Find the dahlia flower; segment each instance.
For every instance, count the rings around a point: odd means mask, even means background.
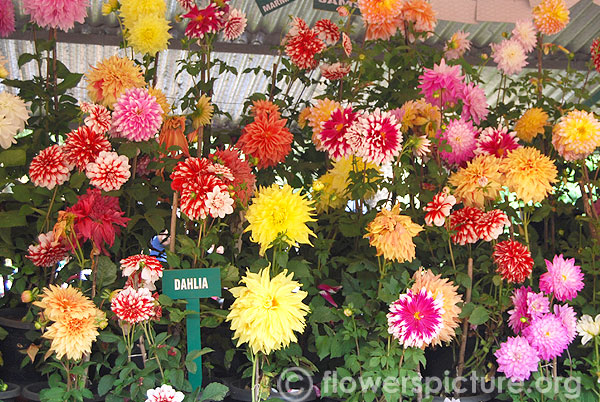
[[[562,301],[571,300],[577,296],[578,292],[582,290],[584,286],[583,280],[584,276],[581,270],[580,266],[575,265],[575,258],[565,259],[562,254],[554,256],[552,263],[545,259],[547,270],[540,278],[540,290],[548,294],[552,293],[557,300]]]
[[[327,45],[333,45],[337,43],[340,38],[340,32],[338,26],[329,19],[321,19],[315,23],[313,29],[317,34],[319,38]]]
[[[531,319],[528,306],[529,295],[533,293],[529,287],[514,288],[511,298],[514,308],[508,311],[509,316],[508,323],[512,330],[517,334],[518,334],[530,323]]]
[[[7,37],[15,31],[15,23],[14,6],[11,0],[0,0],[0,9],[2,9],[2,13],[0,15],[0,37]]]
[[[406,31],[406,26],[410,25],[413,31],[417,33],[428,33],[427,36],[431,36],[437,23],[436,13],[429,1],[425,0],[404,0],[402,7],[401,13],[397,21],[399,29],[400,29],[405,37],[410,41],[414,41],[414,37],[411,31]]]
[[[457,59],[463,56],[471,47],[471,41],[466,38],[471,34],[469,32],[465,33],[463,30],[455,32],[451,37],[450,40],[445,43],[444,48],[444,59],[449,60]]]
[[[590,48],[591,58],[592,62],[595,67],[596,71],[600,72],[600,38],[596,38],[593,42]]]
[[[424,72],[419,78],[421,92],[430,104],[443,106],[449,104],[453,105],[460,98],[465,84],[460,65],[452,66],[447,65],[443,58],[439,65],[434,65],[433,69],[425,68]]]
[[[502,72],[507,75],[512,75],[520,73],[527,64],[527,55],[520,42],[515,39],[507,39],[498,44],[491,44],[492,52],[492,58]]]
[[[446,218],[450,215],[452,208],[456,203],[456,198],[450,194],[448,189],[444,187],[444,190],[434,196],[432,201],[427,204],[424,208],[426,214],[424,219],[427,226],[431,226],[434,225],[439,227],[444,226]]]
[[[299,282],[293,280],[293,274],[288,274],[286,269],[273,278],[270,278],[269,269],[265,268],[256,274],[248,271],[240,282],[245,285],[229,289],[235,298],[226,320],[231,322],[231,328],[234,332],[233,339],[237,339],[237,346],[247,342],[254,354],[261,352],[266,355],[287,346],[293,342],[298,342],[295,332],[302,333],[305,327],[305,316],[309,313],[309,308],[303,301],[309,293],[298,289],[302,286]]]
[[[280,113],[279,106],[268,100],[257,99],[252,101],[252,105],[250,109],[250,113],[255,117],[260,114],[264,113],[265,114],[273,114],[277,116],[277,118],[281,117]]]
[[[530,53],[535,47],[537,43],[536,29],[534,25],[531,20],[521,20],[516,22],[515,27],[512,32],[512,38],[519,42],[523,48],[526,53]]]
[[[494,261],[498,267],[497,270],[501,275],[504,280],[513,283],[521,283],[531,274],[533,267],[533,261],[529,249],[524,245],[516,241],[510,240],[506,240],[495,244],[493,255]]]
[[[322,148],[328,153],[331,159],[338,160],[351,154],[352,150],[347,140],[346,134],[348,130],[352,125],[356,119],[357,113],[353,111],[352,107],[338,108],[333,111],[329,119],[322,123],[321,130],[317,133],[316,137]]]
[[[84,124],[88,127],[93,131],[100,134],[104,134],[110,130],[112,123],[112,119],[111,112],[105,107],[101,105],[96,104],[92,104],[85,102],[80,102],[80,108],[83,113],[89,115],[84,118]]]
[[[162,110],[155,97],[150,95],[146,89],[134,88],[126,90],[124,94],[119,98],[114,107],[113,118],[113,127],[118,136],[122,136],[134,142],[145,141],[153,137],[158,131],[162,123]]]
[[[87,167],[88,163],[95,161],[101,151],[110,151],[111,147],[110,143],[103,133],[94,130],[87,126],[83,126],[70,132],[67,136],[63,150],[65,154],[68,163],[76,166],[79,171],[83,171]]]
[[[99,103],[111,109],[117,100],[127,89],[134,88],[140,88],[146,85],[140,67],[136,65],[133,61],[127,58],[120,58],[117,56],[113,56],[105,59],[86,73],[87,87],[90,99],[95,103]]]
[[[571,161],[584,159],[590,155],[600,144],[600,122],[595,117],[593,113],[577,110],[573,110],[566,115],[561,117],[553,130],[552,143],[560,155],[567,160]]]
[[[78,319],[87,317],[95,308],[95,304],[79,290],[70,286],[64,287],[51,284],[43,290],[40,300],[33,303],[36,306],[44,310],[44,317],[49,320],[56,321],[61,320],[66,317]]]
[[[294,65],[301,69],[312,70],[318,65],[318,61],[314,57],[326,49],[326,44],[320,39],[316,29],[302,29],[295,35],[288,37],[285,46],[285,51]]]
[[[119,10],[120,14],[124,21],[125,25],[129,26],[136,22],[138,18],[149,15],[164,16],[166,11],[166,4],[165,0],[121,0]]]
[[[418,99],[416,100],[410,100],[404,103],[401,108],[390,111],[402,125],[402,129],[406,132],[408,129],[412,129],[416,131],[420,134],[432,137],[436,134],[441,124],[441,113],[439,108],[429,103],[423,99]]]
[[[385,208],[378,212],[375,218],[366,227],[367,232],[363,237],[369,239],[369,244],[377,249],[377,256],[383,256],[386,260],[395,261],[400,263],[413,260],[415,256],[416,247],[413,241],[413,237],[417,236],[423,229],[420,225],[413,223],[410,216],[400,215],[400,205],[396,204],[391,210]]]
[[[556,304],[554,307],[554,313],[561,321],[564,326],[567,330],[568,343],[570,343],[574,340],[577,335],[577,319],[575,310],[571,306],[567,305],[560,305]]]
[[[263,187],[259,189],[247,211],[246,216],[249,224],[245,231],[250,231],[252,241],[260,244],[260,255],[264,255],[265,251],[272,246],[276,240],[280,239],[291,246],[301,243],[310,244],[309,236],[315,236],[313,232],[305,223],[314,221],[314,208],[306,196],[293,192],[291,187],[287,184],[282,187],[274,184],[269,187]]]
[[[75,22],[83,23],[87,15],[87,9],[90,5],[89,0],[23,0],[22,3],[24,12],[30,15],[32,22],[43,28],[58,28],[64,31],[67,31],[73,28]]]
[[[547,314],[539,318],[532,320],[531,324],[523,330],[523,334],[529,342],[538,352],[541,359],[548,361],[560,356],[568,346],[569,342],[569,338],[567,329],[559,318],[553,314]]]
[[[347,57],[350,57],[353,48],[352,43],[350,38],[346,33],[342,33],[342,47]]]
[[[547,156],[540,153],[536,148],[530,147],[521,147],[510,152],[507,157],[502,160],[501,171],[504,175],[505,180],[503,184],[507,185],[510,191],[515,192],[518,198],[526,203],[531,201],[536,202],[541,202],[549,194],[552,189],[552,184],[557,181],[557,169],[553,162]]]
[[[61,239],[55,239],[54,232],[52,231],[47,233],[43,233],[38,236],[38,244],[28,246],[28,254],[25,256],[35,265],[41,267],[50,267],[65,259],[68,255],[68,250]]]
[[[441,149],[440,154],[447,163],[458,166],[463,166],[475,156],[477,130],[470,121],[465,121],[463,118],[450,121],[445,130],[440,134],[441,146],[448,145],[452,148],[449,150]]]
[[[174,191],[178,191],[180,192],[187,187],[192,186],[195,180],[202,176],[209,175],[209,168],[212,164],[211,161],[205,158],[198,158],[190,157],[178,162],[170,176],[172,180],[171,187]]]
[[[207,193],[206,200],[206,205],[209,210],[210,215],[215,218],[223,218],[227,215],[233,213],[234,209],[233,205],[235,201],[231,197],[228,191],[223,191],[219,186],[215,186],[212,191]]]
[[[526,309],[527,323],[529,323],[533,320],[537,319],[550,312],[550,302],[547,297],[547,296],[540,292],[539,293],[529,292],[526,298]]]
[[[307,118],[309,126],[312,128],[313,134],[312,138],[317,150],[323,150],[322,145],[319,141],[318,136],[323,127],[323,123],[330,119],[333,112],[337,109],[341,109],[343,107],[338,102],[327,98],[316,100],[314,107],[310,108],[310,113]]]
[[[415,347],[424,348],[434,342],[437,337],[439,337],[444,324],[443,316],[445,312],[443,306],[443,296],[440,292],[436,298],[426,288],[422,288],[418,291],[414,291],[410,290],[405,294],[400,295],[399,299],[391,304],[387,315],[388,323],[388,332],[395,338],[405,347]]]
[[[99,336],[98,328],[100,323],[105,320],[104,313],[93,307],[85,317],[77,318],[70,316],[65,316],[48,327],[41,337],[51,340],[49,351],[56,353],[56,358],[60,359],[64,356],[71,360],[77,361],[82,359],[84,355],[90,355],[92,343]]]
[[[581,341],[583,345],[584,345],[592,339],[600,334],[600,313],[593,319],[588,315],[583,315],[578,321],[576,326],[578,334],[583,337]]]
[[[498,158],[504,158],[511,151],[520,147],[520,145],[516,136],[516,132],[508,132],[507,127],[498,126],[497,128],[489,127],[482,131],[476,141],[477,147],[474,151],[476,155],[492,155]]]
[[[147,390],[147,398],[144,402],[182,402],[185,396],[182,392],[177,391],[170,385],[165,384],[156,388]]]
[[[476,222],[474,229],[476,234],[481,240],[488,241],[496,240],[504,231],[504,228],[511,225],[509,218],[504,212],[498,209],[495,209],[484,213]]]
[[[191,116],[192,120],[193,126],[196,130],[201,126],[206,126],[210,124],[212,120],[214,109],[214,107],[211,102],[211,98],[203,94],[198,100],[196,107],[194,111]]]
[[[189,157],[190,157],[188,140],[185,134],[185,130],[186,116],[166,116],[164,120],[159,136],[158,140],[161,146],[168,151],[168,153],[171,157],[175,157],[180,152]],[[172,149],[172,147],[177,147],[177,149]],[[138,166],[139,164],[139,157],[138,159]]]
[[[274,114],[260,114],[255,117],[255,121],[244,127],[241,136],[238,141],[237,146],[246,154],[258,159],[257,166],[261,169],[275,166],[279,163],[283,162],[287,156],[291,151],[291,144],[293,140],[293,136],[286,127],[287,119],[282,119]]]
[[[34,185],[46,188],[51,191],[55,186],[64,184],[70,178],[70,174],[72,167],[67,161],[66,156],[61,146],[57,145],[53,145],[41,151],[31,162],[29,170],[29,177]]]
[[[210,2],[207,7],[200,9],[194,4],[188,13],[184,14],[181,18],[189,18],[190,20],[185,30],[185,35],[191,38],[199,39],[203,39],[206,34],[212,34],[218,32],[222,25],[224,13],[215,2]]]
[[[163,267],[160,261],[154,256],[138,254],[120,260],[120,267],[122,271],[122,276],[132,278],[130,277],[135,277],[137,283],[142,285],[150,290],[154,290],[155,288],[154,283],[160,279],[163,275]]]
[[[449,223],[450,231],[455,233],[451,237],[452,243],[463,245],[468,244],[472,244],[478,241],[479,237],[475,231],[476,224],[484,213],[480,209],[472,207],[465,207],[450,214],[449,219]]]
[[[443,342],[450,342],[455,334],[455,330],[459,325],[459,315],[462,309],[457,305],[463,302],[462,298],[457,292],[458,286],[447,279],[442,279],[440,275],[434,275],[431,270],[420,269],[413,274],[414,283],[411,289],[414,293],[418,293],[422,288],[431,293],[434,299],[441,297],[443,310],[442,317],[443,324],[439,334],[432,340],[432,345],[439,345]]]
[[[119,155],[115,152],[101,151],[95,161],[87,164],[86,169],[86,175],[90,180],[90,184],[99,188],[105,191],[119,190],[123,184],[127,182],[130,177],[130,167],[128,158],[123,155]]]
[[[548,120],[548,114],[540,108],[532,108],[527,110],[517,122],[514,129],[516,132],[518,137],[522,140],[530,143],[539,134],[544,134],[544,128],[547,124]]]
[[[375,25],[387,22],[394,22],[402,10],[403,4],[403,0],[391,0],[387,1],[369,0],[358,0],[358,7],[366,24]]]
[[[245,14],[240,10],[235,8],[231,8],[223,25],[222,30],[223,36],[225,40],[232,41],[236,39],[242,35],[246,28],[247,23],[247,19]]]
[[[463,100],[463,105],[461,117],[466,120],[471,119],[476,124],[480,124],[487,116],[489,112],[488,105],[485,93],[481,87],[473,83],[469,83],[463,86],[462,95],[459,97]]]
[[[159,52],[167,49],[169,40],[173,37],[169,33],[170,25],[163,15],[147,14],[149,15],[141,15],[133,24],[126,26],[127,30],[127,38],[128,42],[136,52],[144,54],[154,55]]]
[[[149,289],[143,288],[134,289],[133,287],[127,287],[116,294],[111,301],[111,309],[115,314],[119,320],[125,321],[130,324],[134,324],[146,321],[150,319],[154,316],[155,306],[155,301]]]
[[[325,78],[332,81],[341,79],[347,75],[350,71],[350,65],[341,62],[337,62],[332,64],[323,63],[320,67],[321,75]]]
[[[0,146],[5,149],[16,143],[15,136],[25,128],[25,123],[29,117],[29,112],[27,109],[27,104],[19,97],[7,92],[0,92]]]
[[[494,354],[496,356],[498,367],[498,371],[504,373],[511,381],[516,382],[524,381],[530,378],[531,373],[537,372],[538,368],[538,364],[540,359],[537,350],[531,346],[527,339],[521,336],[509,337],[506,342],[502,343],[500,347]]]
[[[402,148],[402,137],[401,126],[392,114],[375,109],[374,112],[366,115],[358,116],[356,120],[346,133],[346,138],[348,143],[356,156],[362,157],[367,162],[371,162],[380,165],[390,162],[394,157],[398,156]]]
[[[248,162],[243,158],[243,154],[238,150],[234,148],[228,148],[230,149],[216,150],[212,157],[219,163],[229,168],[234,178],[229,184],[228,182],[229,187],[234,193],[234,199],[239,202],[244,206],[246,206],[255,189],[256,178]]]
[[[414,156],[421,158],[425,158],[431,151],[432,141],[425,135],[420,136],[415,136],[410,138],[411,143],[413,143],[413,152]]]
[[[542,33],[546,35],[553,35],[563,30],[569,22],[569,11],[564,0],[542,0],[533,10],[533,18],[536,28]]]

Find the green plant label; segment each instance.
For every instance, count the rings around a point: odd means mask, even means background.
[[[263,16],[273,11],[288,4],[293,2],[295,0],[256,0],[256,2]]]

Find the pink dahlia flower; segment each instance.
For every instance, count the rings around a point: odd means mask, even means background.
[[[130,324],[134,324],[149,320],[154,316],[155,308],[155,301],[149,289],[143,288],[135,289],[131,287],[127,287],[114,296],[111,302],[111,309],[119,319],[125,321]]]
[[[400,129],[400,125],[392,114],[388,112],[383,112],[377,109],[372,113],[360,116],[356,120],[346,133],[347,140],[355,155],[363,158],[365,162],[369,162],[381,165],[389,162],[400,153],[402,146],[402,134]]]
[[[515,39],[507,39],[498,44],[491,44],[492,50],[492,56],[494,61],[502,72],[507,75],[519,74],[527,64],[527,57],[522,45]]]
[[[571,306],[567,305],[560,305],[556,304],[558,305],[554,305],[554,311],[555,315],[559,318],[567,330],[567,335],[570,344],[574,340],[577,335],[577,318],[575,310]]]
[[[531,287],[514,288],[511,298],[514,308],[508,311],[509,317],[508,321],[509,325],[515,334],[519,334],[525,327],[529,325],[531,318],[528,313],[528,296],[531,292]]]
[[[540,293],[529,292],[527,295],[527,308],[526,312],[528,317],[530,321],[541,317],[545,314],[550,312],[550,303],[547,297],[543,293],[539,292]]]
[[[461,117],[466,120],[471,119],[476,124],[478,124],[486,118],[489,112],[488,105],[485,93],[481,87],[473,83],[468,83],[463,88],[461,98],[463,101],[463,107]]]
[[[38,244],[29,246],[27,258],[32,261],[34,265],[42,267],[50,267],[65,259],[68,255],[68,250],[65,246],[62,240],[55,240],[53,230],[47,233],[43,233],[38,236]]]
[[[429,103],[433,105],[443,106],[447,104],[455,104],[460,97],[462,93],[464,85],[464,75],[463,77],[460,65],[452,66],[447,65],[443,58],[439,65],[434,65],[433,69],[425,69],[424,73],[419,78],[421,92]]]
[[[391,304],[387,315],[388,323],[388,331],[395,338],[405,347],[417,347],[422,348],[430,344],[433,340],[441,331],[443,324],[443,301],[441,296],[434,298],[432,293],[423,288],[418,292],[414,292],[410,290],[405,294],[400,295],[399,299]]]
[[[0,10],[2,10],[0,13],[0,37],[7,37],[15,31],[15,23],[14,6],[11,0],[0,0]]]
[[[223,23],[222,19],[224,15],[224,11],[220,9],[215,2],[210,2],[206,8],[200,9],[194,4],[188,13],[185,14],[181,17],[190,19],[185,30],[185,35],[191,38],[202,39],[207,34],[215,33],[219,31]]]
[[[352,111],[352,107],[334,109],[328,121],[322,122],[321,131],[317,134],[317,138],[323,149],[327,151],[330,157],[336,161],[351,154],[351,149],[346,137],[346,133],[357,118],[357,113]]]
[[[64,31],[67,31],[73,28],[75,22],[83,23],[87,15],[87,9],[90,4],[89,0],[23,0],[22,2],[25,13],[30,15],[32,21],[41,27],[46,28],[58,28]]]
[[[346,56],[350,57],[353,47],[350,37],[345,33],[342,33],[342,46]]]
[[[447,41],[444,47],[444,59],[449,60],[457,59],[463,56],[471,47],[471,41],[467,38],[470,34],[469,32],[465,32],[461,30],[454,33],[448,42]]]
[[[481,132],[476,142],[475,155],[493,155],[499,158],[503,158],[507,156],[510,151],[521,147],[515,132],[508,132],[508,128],[499,126],[498,128],[489,127]]]
[[[130,167],[128,158],[123,155],[119,155],[115,152],[101,151],[95,161],[88,164],[86,168],[86,175],[90,180],[90,184],[99,188],[105,191],[119,190],[124,183],[130,178]]]
[[[71,170],[73,166],[68,163],[64,152],[61,146],[57,145],[53,145],[41,151],[31,162],[29,170],[29,175],[31,180],[34,185],[46,188],[52,190],[55,186],[64,184],[69,179]]]
[[[450,215],[452,208],[456,203],[456,198],[449,193],[448,189],[443,189],[445,190],[435,195],[432,201],[427,204],[424,208],[426,213],[425,220],[426,225],[430,226],[434,225],[440,227],[444,225],[446,218]]]
[[[535,26],[531,20],[521,20],[516,23],[515,27],[512,32],[512,39],[514,39],[520,43],[526,53],[530,53],[535,47],[537,43],[537,32]]]
[[[460,166],[466,166],[467,162],[474,158],[476,146],[477,130],[470,121],[466,121],[462,118],[457,120],[453,120],[449,122],[445,131],[440,136],[441,142],[441,146],[447,145],[451,146],[451,150],[440,149],[440,154],[445,161],[451,165]]]
[[[518,382],[526,380],[530,378],[531,373],[536,372],[538,368],[539,358],[537,350],[531,346],[527,339],[520,336],[509,337],[506,342],[502,343],[499,349],[494,353],[497,359],[498,367],[498,371],[504,373],[512,382]]]
[[[228,191],[223,191],[221,187],[215,186],[212,191],[207,193],[206,198],[206,205],[209,211],[210,215],[214,218],[223,218],[227,215],[233,213],[234,209],[233,205],[235,201],[231,197]]]
[[[584,286],[583,280],[584,276],[581,270],[580,266],[575,265],[575,259],[564,259],[562,254],[558,256],[555,256],[552,262],[545,260],[547,268],[547,272],[541,275],[540,280],[540,290],[548,294],[553,293],[555,298],[560,301],[572,300]]]
[[[545,361],[549,361],[561,355],[567,349],[569,342],[569,335],[567,329],[559,318],[553,314],[547,314],[539,318],[533,319],[530,325],[523,330],[523,334],[532,346],[537,350],[540,357]]]
[[[236,39],[241,36],[246,28],[247,23],[247,19],[245,13],[235,8],[231,8],[229,12],[226,20],[223,25],[222,31],[225,39],[231,41]]]
[[[132,88],[127,90],[117,101],[114,108],[113,117],[113,128],[118,135],[137,142],[141,141],[145,141],[151,138],[157,133],[161,126],[163,112],[161,107],[154,96],[150,95],[146,89],[136,88]]]

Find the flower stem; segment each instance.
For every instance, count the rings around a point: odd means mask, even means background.
[[[56,197],[58,188],[60,186],[55,186],[55,187],[51,201],[47,212],[45,218],[44,222],[45,232],[47,232],[49,228],[49,217],[51,213]]]
[[[253,353],[252,354],[252,361],[253,365],[252,374],[252,379],[251,390],[252,402],[257,402],[259,397],[259,393],[258,374],[259,367],[258,366],[258,358],[257,354]]]

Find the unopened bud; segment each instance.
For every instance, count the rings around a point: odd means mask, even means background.
[[[21,297],[21,301],[24,303],[30,303],[33,299],[33,295],[31,290],[26,290],[22,292]]]

